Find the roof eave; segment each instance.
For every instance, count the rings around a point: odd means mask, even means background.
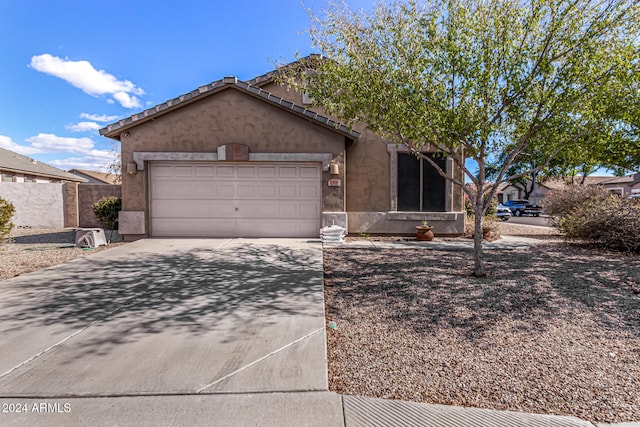
[[[76,182],[89,182],[85,179],[80,177],[71,177],[64,175],[60,175],[52,174],[44,172],[37,171],[33,171],[2,166],[1,165],[0,170],[27,175],[37,176],[62,180]]]

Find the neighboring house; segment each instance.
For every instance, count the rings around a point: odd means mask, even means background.
[[[80,169],[72,169],[67,171],[82,178],[86,179],[87,183],[92,184],[100,184],[119,185],[121,180],[119,175],[115,174],[100,172],[93,171]]]
[[[16,227],[34,227],[55,228],[76,225],[74,221],[70,223],[67,219],[72,217],[77,218],[77,184],[86,180],[46,164],[5,149],[0,148],[0,197],[12,203],[16,210],[11,220]]]
[[[559,189],[567,188],[573,185],[603,185],[604,182],[611,180],[611,176],[588,176],[583,178],[582,176],[573,176],[575,177],[557,178],[551,178],[546,180],[542,183],[537,183],[535,191],[530,194],[528,199],[531,203],[539,206],[544,205],[544,199],[549,191]],[[519,200],[525,198],[525,191],[521,186],[512,184],[505,182],[499,186],[497,193],[499,202],[503,203],[509,200]],[[527,180],[526,184],[527,188],[531,188],[531,180]]]
[[[620,195],[626,197],[634,193],[640,193],[640,172],[636,172],[636,173],[621,177],[610,178],[610,179],[601,184],[610,191]]]
[[[0,182],[35,183],[51,183],[74,182],[85,182],[85,179],[76,175],[66,172],[46,164],[6,149],[0,148]]]
[[[227,77],[107,126],[99,133],[121,142],[123,174],[122,179],[123,210],[120,215],[120,232],[128,240],[149,236],[273,237],[317,237],[320,227],[333,224],[345,226],[350,233],[415,233],[415,226],[426,220],[433,224],[436,234],[458,235],[464,233],[463,191],[443,178],[425,161],[419,160],[402,147],[389,143],[361,126],[352,129],[320,114],[321,109],[312,110],[303,94],[290,91],[275,83],[271,73],[247,82]],[[452,159],[434,157],[450,175],[463,180],[462,171],[454,167]]]

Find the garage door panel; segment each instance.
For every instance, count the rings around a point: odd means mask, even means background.
[[[309,185],[305,183],[306,184],[300,184],[300,191],[299,196],[305,198],[314,199],[319,199],[321,196],[320,191],[320,187],[317,185]]]
[[[213,183],[214,189],[215,187],[215,192],[216,198],[225,199],[234,199],[236,192],[236,188],[235,184],[231,183]]]
[[[316,218],[317,216],[317,212],[321,209],[320,204],[321,203],[308,202],[300,205],[300,214],[301,218],[311,219],[312,218]]]
[[[278,174],[280,178],[297,178],[299,175],[299,168],[295,166],[291,166],[289,167],[285,166],[283,167],[279,167],[278,170]]]
[[[240,178],[255,178],[256,176],[256,170],[255,166],[238,166],[237,171],[237,177]]]
[[[298,194],[298,189],[299,185],[294,183],[292,184],[280,184],[278,187],[278,196],[281,198],[297,198]]]
[[[157,165],[155,169],[154,170],[154,176],[157,178],[169,177],[173,177],[173,169],[171,166],[167,166]]]
[[[216,166],[216,176],[219,178],[234,178],[235,176],[235,171],[236,171],[235,167],[231,165],[226,165],[228,166]]]
[[[271,198],[276,196],[277,194],[277,186],[274,182],[273,184],[260,184],[258,187],[258,193],[259,197],[264,198]]]
[[[213,201],[204,200],[197,204],[181,203],[177,203],[172,200],[159,200],[155,202],[156,206],[154,219],[159,218],[167,219],[172,218],[194,219],[201,218],[212,218],[216,217],[225,218],[234,218],[237,212],[232,204]]]
[[[215,170],[213,166],[199,166],[195,167],[195,176],[198,177],[211,177],[215,176]]]
[[[214,232],[217,237],[235,237],[234,232],[236,219],[204,219],[200,218],[179,223],[172,219],[156,219],[153,224],[153,232],[155,236],[172,237],[196,237],[211,236]]]
[[[175,177],[180,178],[191,178],[194,174],[194,168],[189,166],[176,166],[173,172]]]
[[[301,178],[310,178],[316,180],[316,179],[320,179],[320,170],[318,167],[314,167],[302,166],[299,169]]]
[[[166,181],[166,182],[156,182],[152,188],[153,193],[159,198],[189,198],[194,196],[195,192],[193,186],[187,183]]]
[[[194,190],[193,195],[199,199],[212,197],[216,197],[216,188],[209,183],[199,183],[194,186]]]
[[[276,178],[277,176],[277,168],[274,166],[258,166],[258,176],[261,178]]]
[[[155,236],[264,237],[316,237],[320,227],[321,205],[321,168],[319,164],[226,164],[211,162],[174,162],[150,165],[151,221],[151,233]]]
[[[241,183],[237,183],[237,192],[239,197],[242,198],[254,198],[259,195],[257,194],[259,189],[254,185],[249,183],[245,184]]]

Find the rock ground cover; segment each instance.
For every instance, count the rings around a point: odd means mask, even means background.
[[[113,243],[109,246],[103,246],[90,250],[73,247],[75,240],[75,231],[71,229],[47,229],[19,228],[12,231],[9,242],[0,243],[0,280],[8,279],[23,274],[66,262],[79,257],[87,256],[115,245],[120,245],[125,243]],[[115,235],[114,241],[120,236]],[[110,236],[107,231],[107,238]]]
[[[640,257],[599,251],[553,241],[527,250],[492,250],[487,253],[489,275],[484,278],[473,278],[471,252],[410,249],[325,249],[325,292],[327,321],[336,322],[336,329],[327,329],[330,389],[338,393],[443,404],[575,416],[594,422],[640,421]]]

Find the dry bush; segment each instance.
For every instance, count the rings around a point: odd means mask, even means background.
[[[556,224],[568,239],[586,239],[607,248],[632,252],[640,252],[640,203],[614,195],[601,188],[580,186],[552,192],[545,198],[545,211],[553,216]]]
[[[551,191],[545,196],[544,205],[544,212],[554,217],[561,217],[572,211],[587,200],[595,198],[605,200],[612,194],[602,187],[582,186],[574,186],[564,189]]]

